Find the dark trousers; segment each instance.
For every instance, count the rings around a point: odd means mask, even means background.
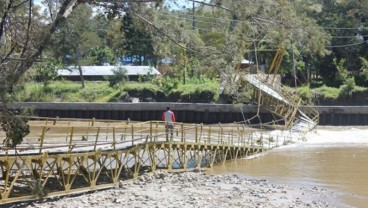
[[[169,132],[170,134],[170,139],[172,142],[173,138],[174,126],[173,124],[165,124],[166,134],[166,141],[169,141]]]

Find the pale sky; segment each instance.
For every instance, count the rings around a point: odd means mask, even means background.
[[[193,2],[186,0],[165,0],[165,4],[171,8],[173,10],[190,9],[192,8],[193,4]],[[41,7],[41,11],[43,11],[45,8],[41,2],[43,1],[41,0],[34,0],[34,4],[37,5],[39,5]],[[199,3],[195,3],[195,5],[196,7],[200,5]],[[201,0],[204,2],[209,2],[209,0]],[[175,2],[177,3],[174,3]]]
[[[192,2],[191,2],[187,0],[176,0],[176,1],[178,5],[177,7],[174,3],[173,4],[174,0],[165,0],[165,3],[172,7],[173,9],[177,9],[190,8],[192,7]],[[36,4],[40,5],[42,0],[34,0],[34,4]],[[202,0],[205,2],[209,2],[209,0]],[[196,6],[198,6],[198,3],[196,3]]]

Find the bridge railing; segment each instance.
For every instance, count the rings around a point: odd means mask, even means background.
[[[269,148],[283,144],[293,140],[290,135],[282,134],[278,135],[271,132],[260,129],[246,128],[236,128],[235,124],[220,125],[222,124],[211,125],[180,123],[176,123],[171,136],[171,132],[167,132],[163,121],[133,122],[135,121],[97,121],[102,123],[98,125],[91,125],[92,121],[72,119],[68,121],[64,118],[63,122],[47,122],[51,120],[37,121],[30,121],[31,132],[24,140],[22,144],[18,145],[16,150],[25,154],[41,154],[45,152],[54,153],[61,153],[80,152],[102,150],[111,150],[122,149],[149,142],[172,142],[193,143],[201,145],[218,145],[241,146],[260,146]],[[0,154],[16,154],[15,150],[0,145],[1,149]]]

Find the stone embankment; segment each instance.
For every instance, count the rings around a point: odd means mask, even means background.
[[[27,203],[12,205],[10,207],[46,208],[57,207],[65,208],[78,207],[82,208],[101,207],[155,207],[159,208],[170,207],[279,207],[342,207],[336,203],[336,193],[323,188],[304,186],[306,187],[300,187],[282,184],[277,184],[266,180],[245,178],[234,174],[230,175],[211,175],[197,171],[176,173],[168,173],[164,171],[158,171],[139,176],[138,180],[128,182],[121,180],[116,188],[75,196],[48,199]]]

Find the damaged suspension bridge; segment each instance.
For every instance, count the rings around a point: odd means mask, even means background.
[[[198,168],[206,169],[230,159],[242,158],[251,155],[304,138],[305,134],[316,128],[319,118],[318,113],[311,107],[300,107],[300,99],[284,91],[281,85],[277,87],[268,81],[268,75],[258,74],[245,74],[241,80],[248,83],[253,88],[253,99],[260,106],[270,111],[274,116],[274,121],[270,123],[262,123],[258,114],[239,123],[234,123],[210,125],[182,123],[176,123],[172,137],[167,134],[164,123],[160,121],[153,121],[139,122],[110,120],[51,118],[32,117],[29,122],[31,132],[16,149],[0,146],[0,204],[30,200],[48,196],[58,196],[114,187],[121,180],[135,179],[139,174],[160,169],[165,169],[169,171],[177,171]],[[253,125],[251,119],[259,119],[259,124]],[[5,140],[5,133],[0,131],[0,139]]]

